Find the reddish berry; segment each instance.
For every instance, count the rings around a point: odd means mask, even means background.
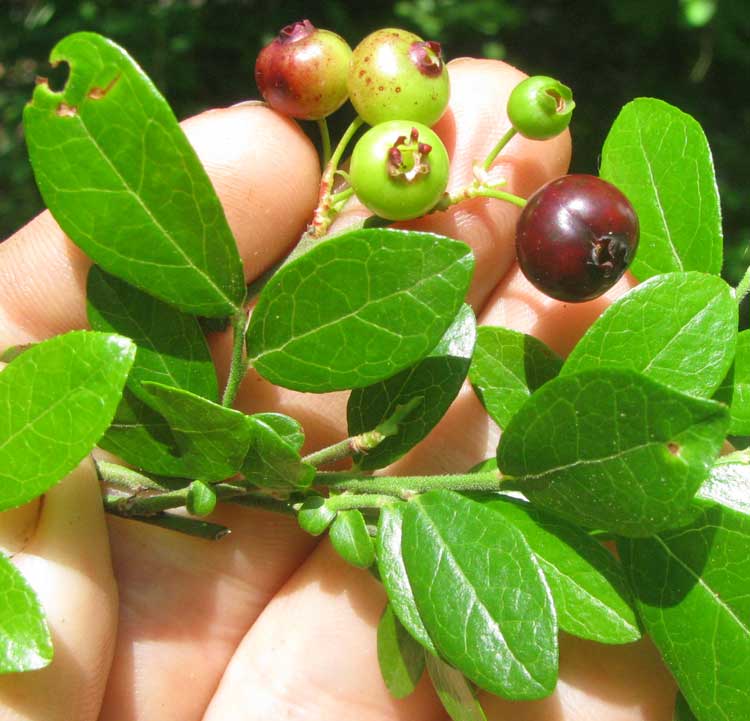
[[[412,33],[398,29],[381,29],[366,37],[354,50],[349,71],[348,84],[351,101],[359,115],[370,125],[396,120],[408,120],[431,126],[441,117],[448,103],[450,90],[448,74],[443,61],[440,44],[433,41],[424,41]]]
[[[516,234],[516,247],[519,264],[527,279],[544,293],[559,300],[577,302],[590,300],[604,293],[618,281],[633,260],[638,245],[639,229],[637,217],[631,204],[616,187],[598,177],[587,175],[567,175],[547,183],[529,199],[519,219]]]
[[[299,119],[313,120],[327,117],[344,103],[348,96],[347,75],[351,53],[349,45],[339,36],[332,32],[315,28],[307,19],[283,28],[278,36],[259,53],[255,67],[255,79],[260,92],[271,107],[283,113]]]

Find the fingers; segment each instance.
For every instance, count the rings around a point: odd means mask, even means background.
[[[195,539],[133,521],[110,519],[114,566],[120,589],[120,624],[116,652],[99,721],[190,721],[201,717],[228,661],[245,632],[280,587],[308,555],[317,541],[297,528],[296,521],[265,512],[225,505],[207,520],[227,525],[233,533],[218,542]]]
[[[319,163],[314,148],[295,124],[261,105],[245,104],[225,109],[209,111],[184,122],[184,129],[209,173],[236,238],[249,280],[256,277],[277,260],[302,232],[315,205],[319,178]],[[31,342],[72,329],[86,326],[85,301],[85,282],[90,260],[66,238],[49,213],[45,212],[0,245],[0,336],[6,344]]]
[[[376,628],[385,604],[385,596],[381,586],[366,572],[346,565],[326,542],[319,546],[308,562],[295,574],[267,608],[243,641],[228,667],[203,721],[264,721],[277,718],[296,718],[308,721],[328,721],[332,719],[356,719],[360,721],[440,721],[446,718],[437,699],[425,679],[408,699],[397,701],[390,696],[380,675],[376,649]]]
[[[47,668],[31,673],[0,676],[0,717],[2,721],[38,720],[53,721],[94,721],[97,717],[112,656],[117,624],[117,592],[111,568],[107,530],[104,520],[98,481],[91,459],[87,458],[78,468],[45,495],[43,501],[30,504],[29,513],[16,514],[15,519],[24,518],[16,527],[21,539],[31,531],[31,537],[13,560],[36,592],[46,613],[54,644],[54,660]],[[0,520],[4,524],[4,513]]]

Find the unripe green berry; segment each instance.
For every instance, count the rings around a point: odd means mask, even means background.
[[[434,131],[422,124],[399,120],[376,125],[363,135],[356,145],[352,155],[349,174],[352,186],[357,196],[364,205],[377,215],[388,220],[405,220],[418,217],[433,209],[445,192],[449,175],[449,157],[444,145]]]
[[[348,78],[350,99],[357,112],[368,124],[373,125],[393,120],[410,120],[430,126],[437,122],[447,107],[450,93],[449,75],[443,61],[439,43],[432,41],[424,41],[415,34],[403,30],[390,28],[376,31],[365,38],[353,51]]]
[[[513,126],[520,134],[529,139],[542,140],[556,136],[568,127],[575,104],[572,98],[572,90],[555,79],[545,76],[532,76],[519,83],[511,92],[507,105],[507,114]]]
[[[255,79],[261,93],[268,104],[278,111],[299,119],[314,120],[324,118],[336,110],[344,103],[348,96],[347,75],[351,53],[349,45],[338,35],[330,31],[315,28],[308,19],[287,26],[281,30],[280,35],[259,52],[255,68]]]
[[[217,501],[216,491],[208,484],[200,480],[195,480],[190,484],[186,500],[186,507],[189,513],[198,516],[206,516],[214,511]]]

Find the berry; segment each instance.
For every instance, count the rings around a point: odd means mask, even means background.
[[[516,247],[519,264],[526,278],[545,294],[562,301],[581,302],[598,297],[617,282],[631,263],[637,248],[639,233],[638,219],[630,202],[615,186],[597,177],[588,175],[567,175],[547,183],[529,199],[519,219],[516,234]]]
[[[449,161],[448,154],[440,138],[429,128],[422,124],[399,120],[376,125],[363,135],[354,148],[349,173],[352,186],[356,194],[363,204],[380,217],[390,220],[405,220],[421,216],[433,208],[445,192],[449,173]]]
[[[556,136],[568,127],[575,106],[570,88],[552,78],[544,76],[532,76],[519,83],[510,94],[507,106],[507,114],[514,128],[522,135],[530,139],[543,140]]]
[[[278,37],[261,50],[256,61],[255,70],[256,83],[264,99],[275,110],[299,119],[312,120],[324,118],[339,108],[346,101],[348,94],[346,79],[352,51],[348,44],[338,35],[332,32],[315,28],[307,19],[284,27]]]
[[[373,125],[393,120],[408,120],[431,126],[441,117],[448,103],[450,91],[449,78],[442,57],[440,44],[433,41],[424,41],[412,33],[398,29],[381,29],[367,36],[353,51],[348,78],[348,84],[351,101],[357,112],[368,124]]]

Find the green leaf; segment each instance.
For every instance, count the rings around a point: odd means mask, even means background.
[[[557,375],[563,361],[542,342],[531,336],[500,327],[479,326],[476,346],[469,374],[470,381],[477,395],[492,419],[503,428],[508,424],[515,413],[531,394],[535,390]]]
[[[330,539],[334,548],[345,561],[359,568],[368,568],[374,563],[375,557],[373,540],[369,535],[363,515],[359,510],[353,509],[339,512],[329,531]]]
[[[315,467],[301,460],[297,443],[298,437],[296,433],[291,437],[294,445],[287,440],[290,427],[285,421],[281,421],[277,414],[257,414],[246,418],[251,434],[250,445],[242,465],[242,472],[247,482],[260,487],[269,488],[288,489],[292,487],[300,488],[309,486],[316,473]],[[286,437],[278,434],[276,427],[288,434]]]
[[[15,566],[4,556],[0,552],[0,674],[27,671],[43,668],[51,662],[53,655],[52,641],[43,610],[35,593]]]
[[[711,503],[718,503],[750,517],[750,453],[746,451],[741,451],[723,457],[717,460],[712,469],[709,477],[699,490],[697,496],[699,502],[707,501]]]
[[[295,419],[280,413],[267,412],[255,414],[253,417],[269,426],[288,444],[296,451],[300,452],[304,444],[305,438],[304,432],[300,423]]]
[[[297,516],[298,523],[303,530],[312,535],[317,536],[325,532],[336,517],[336,512],[330,509],[326,504],[324,497],[317,495],[313,495],[306,498],[299,509]]]
[[[701,484],[705,480],[725,438],[728,422],[728,409],[719,403],[682,394],[631,370],[599,369],[558,377],[539,389],[516,414],[503,434],[498,449],[498,464],[503,473],[517,478],[517,486],[531,502],[574,523],[627,536],[643,536],[687,522],[690,517],[690,502]]]
[[[464,305],[453,323],[430,354],[417,364],[380,383],[352,391],[347,408],[349,435],[353,436],[371,430],[393,415],[397,408],[415,399],[420,399],[405,419],[398,424],[398,430],[394,435],[387,437],[375,448],[356,458],[357,465],[365,471],[384,467],[398,459],[425,437],[444,415],[460,390],[469,368],[476,335],[475,319],[470,306]]]
[[[692,525],[646,539],[624,540],[619,544],[622,559],[636,593],[641,619],[677,681],[691,708],[700,721],[746,721],[750,700],[750,598],[747,580],[750,576],[750,517],[720,506],[714,506],[705,510]]]
[[[478,499],[487,507],[496,512],[521,532],[541,566],[551,591],[561,629],[576,636],[608,644],[623,644],[638,640],[641,636],[624,573],[620,565],[609,551],[578,527],[560,520],[522,501],[493,494]]]
[[[731,289],[721,278],[697,272],[667,274],[654,277],[632,290],[608,308],[585,333],[564,364],[561,375],[602,367],[628,368],[640,372],[654,380],[688,394],[710,397],[720,385],[733,361],[738,322],[737,305]]]
[[[491,692],[512,699],[542,698],[552,692],[557,680],[557,622],[550,591],[538,562],[520,532],[488,508],[456,493],[440,490],[418,496],[408,504],[403,523],[402,550],[405,566],[420,616],[440,655],[478,685]]]
[[[409,634],[398,620],[389,605],[386,605],[378,626],[377,635],[377,649],[379,665],[382,677],[391,695],[398,699],[408,697],[414,690],[423,672],[425,664],[425,655],[423,649]]]
[[[698,721],[698,720],[689,707],[684,697],[681,693],[678,693],[676,698],[673,721]]]
[[[435,647],[423,623],[416,605],[404,563],[401,548],[403,523],[406,503],[395,502],[383,507],[380,514],[377,538],[377,560],[379,575],[388,595],[390,607],[401,623],[414,639],[432,654],[437,654]]]
[[[58,336],[38,344],[13,360],[0,374],[0,510],[19,506],[43,494],[72,470],[89,453],[112,419],[136,351],[135,345],[128,339],[103,333],[77,331]]]
[[[132,393],[126,386],[120,403],[110,426],[98,442],[98,446],[116,455],[124,461],[145,471],[166,476],[187,477],[191,475],[189,468],[184,462],[176,440],[168,423],[162,416]]]
[[[94,330],[117,333],[133,340],[139,348],[128,381],[129,389],[143,400],[148,401],[149,396],[140,389],[140,382],[149,381],[182,389],[215,401],[218,397],[218,387],[215,370],[204,335],[196,318],[185,314],[94,266],[89,271],[87,283],[87,311],[89,323]]]
[[[734,435],[750,435],[750,330],[745,330],[737,335],[737,342],[733,374],[734,385],[731,400],[731,414],[730,433]]]
[[[68,62],[71,74],[63,91],[54,93],[46,83],[38,84],[24,114],[24,130],[37,183],[45,203],[67,235],[104,269],[189,313],[211,316],[230,315],[240,307],[245,293],[244,277],[236,244],[210,180],[165,99],[127,53],[112,42],[94,33],[78,33],[65,37],[51,52],[50,63]]]
[[[620,188],[632,203],[639,217],[640,241],[638,252],[631,268],[634,275],[641,280],[660,273],[696,270],[718,275],[721,269],[723,244],[719,198],[710,149],[702,128],[692,117],[662,101],[649,98],[639,98],[624,106],[610,130],[603,147],[600,175]]]
[[[180,457],[183,467],[189,471],[189,475],[209,481],[223,480],[237,473],[241,468],[250,444],[251,432],[246,416],[240,412],[217,404],[181,389],[145,381],[142,386],[151,396],[151,404],[167,421],[182,455]]]
[[[253,312],[247,334],[248,354],[257,371],[273,383],[300,391],[322,392],[366,386],[381,381],[417,362],[433,349],[456,316],[468,287],[473,267],[472,251],[465,244],[431,234],[382,229],[358,230],[342,234],[320,244],[282,268],[265,287]]]
[[[426,661],[427,668],[435,690],[441,702],[453,721],[486,721],[486,716],[474,693],[473,689],[462,673],[444,662],[437,657],[427,654]]]

